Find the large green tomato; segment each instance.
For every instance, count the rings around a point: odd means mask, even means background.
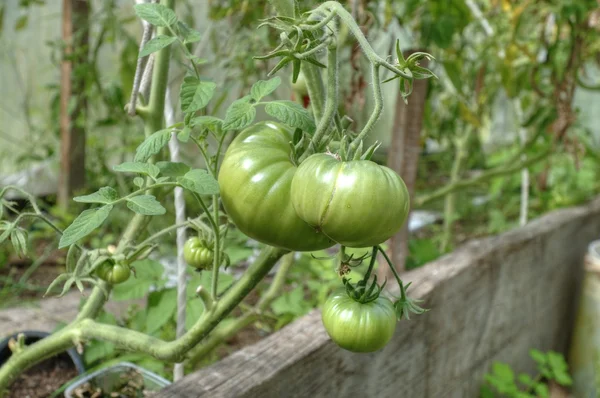
[[[368,160],[342,161],[329,154],[316,154],[309,157],[300,165],[292,182],[291,195],[293,206],[298,216],[312,226],[340,244],[351,247],[365,247],[378,245],[393,236],[402,226],[406,220],[409,209],[409,196],[406,186],[400,176],[392,170]]]
[[[342,348],[355,352],[371,352],[376,351],[384,347],[394,335],[397,319],[393,303],[387,298],[380,296],[375,300],[364,304],[356,301],[347,295],[346,291],[339,291],[328,298],[322,309],[322,321],[327,332],[333,341]]]
[[[323,234],[312,228],[297,216],[292,206],[290,198],[290,190],[292,179],[297,169],[291,159],[291,133],[280,125],[272,122],[261,122],[242,131],[229,146],[220,169],[218,179],[222,201],[225,209],[232,220],[239,229],[251,238],[270,245],[295,251],[313,251],[331,247],[334,243]]]

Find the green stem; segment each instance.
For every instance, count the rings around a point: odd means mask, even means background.
[[[1,191],[0,189],[0,199],[2,199],[6,193],[10,190],[13,190],[18,192],[27,197],[28,200],[31,204],[36,214],[40,214],[42,213],[37,204],[36,198],[28,192],[16,186],[10,185],[5,186]]]
[[[305,78],[308,90],[311,106],[315,120],[318,124],[320,122],[322,113],[324,108],[324,99],[325,90],[319,67],[306,62],[303,62],[302,68]]]
[[[367,122],[359,134],[352,142],[350,146],[350,156],[353,156],[360,143],[370,131],[381,116],[383,109],[383,96],[381,88],[381,83],[379,77],[379,66],[373,63],[371,66],[372,81],[374,98],[374,108]]]
[[[211,291],[211,295],[216,302],[218,299],[218,282],[221,262],[220,255],[221,254],[220,241],[219,218],[220,218],[219,209],[219,202],[218,195],[213,195],[213,208],[215,224],[214,239],[214,247],[213,251],[214,255],[214,260],[212,272]]]
[[[418,207],[437,199],[444,197],[450,193],[486,182],[494,178],[511,174],[516,172],[520,172],[523,167],[528,167],[545,159],[552,155],[552,150],[547,150],[533,157],[531,157],[526,160],[509,162],[503,166],[492,169],[479,175],[479,176],[468,179],[462,179],[449,184],[433,192],[433,193],[422,196],[415,199],[415,207]]]
[[[377,246],[380,252],[383,256],[385,259],[395,278],[400,288],[401,293],[401,297],[400,300],[405,300],[407,299],[406,290],[402,280],[399,275],[395,267],[389,257],[385,251],[381,246]]]
[[[338,73],[337,48],[335,45],[328,48],[328,63],[327,70],[328,74],[327,89],[327,96],[325,110],[320,119],[319,123],[306,151],[299,159],[301,162],[309,156],[317,151],[319,145],[322,139],[331,126],[331,123],[337,110],[338,88]]]
[[[283,256],[278,270],[269,288],[252,310],[248,313],[232,322],[222,326],[222,324],[215,328],[203,342],[192,349],[187,356],[189,363],[194,364],[204,358],[211,352],[221,344],[236,334],[241,330],[259,319],[262,314],[277,297],[285,284],[289,271],[294,263],[294,253],[290,253]]]
[[[443,254],[446,252],[450,243],[452,234],[452,226],[454,222],[455,213],[456,193],[452,192],[445,197],[444,210],[444,220],[440,250]],[[460,172],[464,161],[467,155],[467,151],[466,149],[472,129],[468,125],[464,134],[455,140],[455,154],[450,176],[450,183],[453,184],[460,180]]]

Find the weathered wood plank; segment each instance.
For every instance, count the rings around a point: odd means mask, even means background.
[[[507,361],[517,371],[533,372],[535,365],[528,355],[530,348],[565,351],[568,344],[576,297],[582,274],[583,257],[588,243],[600,236],[600,198],[587,206],[553,212],[521,228],[496,237],[474,241],[418,270],[405,274],[406,279],[414,281],[414,295],[425,299],[430,312],[411,321],[402,321],[392,342],[380,352],[373,354],[353,354],[337,348],[327,337],[316,311],[263,340],[187,377],[165,389],[159,397],[344,397],[361,395],[379,397],[477,397],[484,374],[493,361]]]

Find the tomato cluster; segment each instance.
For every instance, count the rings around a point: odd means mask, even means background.
[[[297,166],[292,158],[291,133],[281,125],[270,121],[256,124],[241,132],[230,145],[223,160],[218,178],[224,207],[232,220],[243,233],[260,242],[294,251],[315,251],[330,247],[336,243],[351,247],[365,247],[380,244],[396,233],[405,222],[409,208],[408,191],[400,176],[390,169],[379,165],[369,160],[342,161],[332,154],[314,154]]]

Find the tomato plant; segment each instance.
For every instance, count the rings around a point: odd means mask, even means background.
[[[333,341],[342,348],[355,352],[372,352],[383,348],[391,339],[395,331],[397,321],[395,309],[391,300],[381,295],[373,301],[364,303],[359,302],[348,296],[345,291],[334,293],[325,303],[322,310],[322,321],[327,332]]]
[[[299,167],[292,181],[291,196],[293,206],[300,218],[336,242],[349,247],[366,247],[378,245],[394,235],[406,221],[409,209],[409,195],[406,187],[399,175],[392,170],[368,160],[342,161],[330,154],[315,154],[306,159]]]
[[[186,242],[184,246],[184,258],[187,264],[199,270],[207,269],[211,269],[214,261],[214,254],[208,243],[198,237],[191,237]]]
[[[279,124],[271,122],[260,122],[241,132],[230,145],[223,160],[218,178],[223,205],[231,219],[239,229],[251,238],[270,245],[296,251],[313,251],[331,247],[335,243],[322,233],[315,230],[298,217],[292,206],[290,195],[292,180],[297,169],[291,158],[291,148],[289,142],[293,140],[291,133]]]
[[[131,270],[129,266],[125,264],[118,262],[115,263],[111,260],[107,260],[99,266],[96,270],[96,275],[101,279],[111,284],[119,284],[124,282],[128,280],[131,274]]]

